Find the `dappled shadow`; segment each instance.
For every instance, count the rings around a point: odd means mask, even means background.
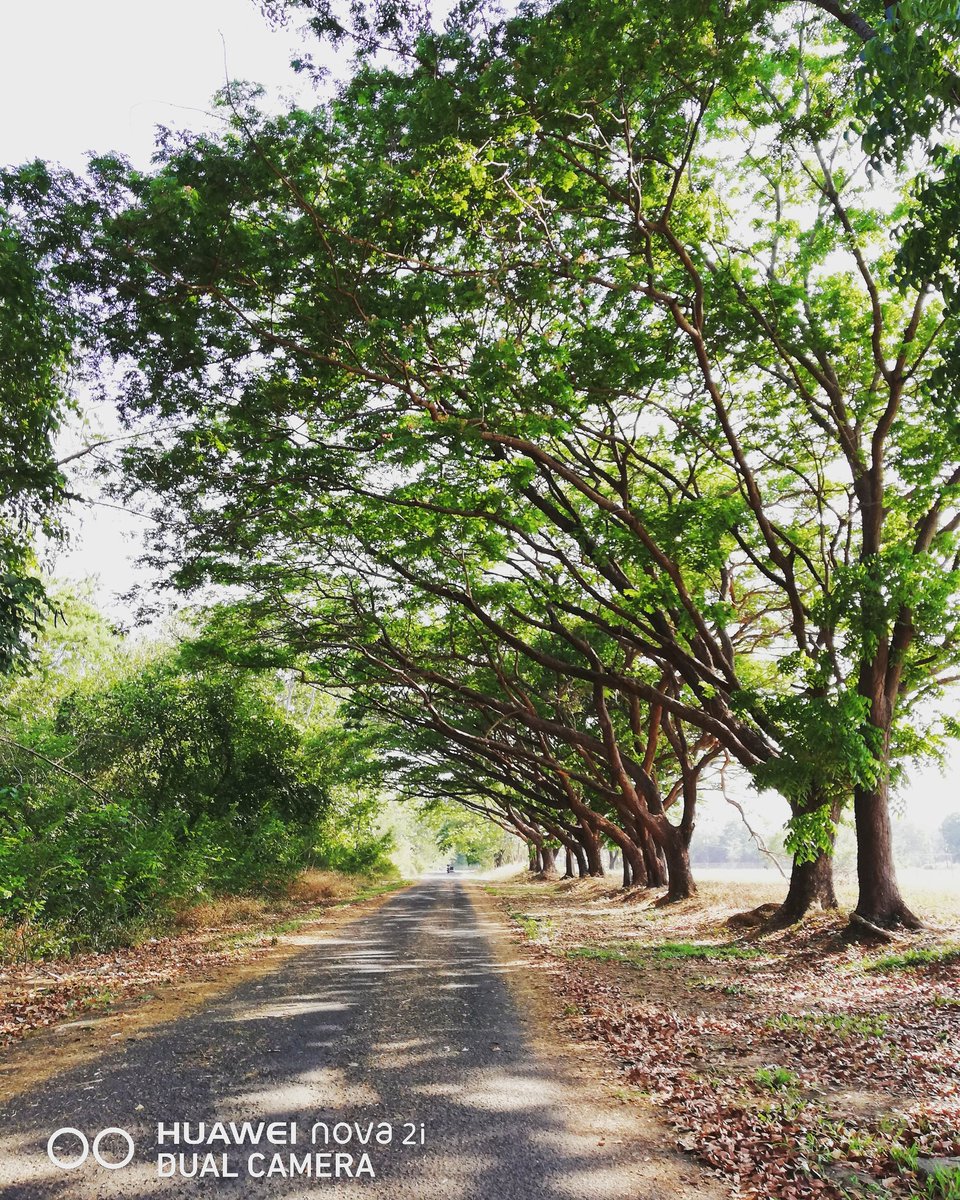
[[[610,1135],[577,1107],[576,1087],[551,1073],[529,1047],[506,977],[521,964],[498,962],[489,943],[498,930],[479,915],[456,878],[439,878],[400,894],[379,909],[288,959],[273,973],[214,1000],[201,1013],[120,1044],[114,1054],[48,1082],[0,1110],[0,1197],[55,1198],[239,1195],[288,1200],[322,1191],[340,1199],[362,1193],[371,1200],[542,1198],[546,1200],[637,1200],[660,1193],[639,1189],[626,1127]],[[157,1145],[157,1124],[259,1121],[297,1122],[298,1144],[255,1147],[282,1160],[328,1150],[370,1155],[376,1179],[249,1178],[244,1167],[251,1147]],[[46,1140],[53,1129],[73,1125],[92,1137],[101,1128],[118,1125],[132,1134],[138,1150],[131,1166],[108,1172],[91,1160],[74,1172],[59,1171],[46,1158]],[[357,1122],[363,1135],[369,1122],[383,1121],[411,1137],[412,1145],[326,1145],[309,1142],[315,1123]],[[156,1164],[157,1151],[226,1154],[240,1178],[159,1179]]]

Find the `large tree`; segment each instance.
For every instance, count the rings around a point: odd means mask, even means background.
[[[94,216],[62,271],[102,296],[101,330],[112,353],[130,366],[123,399],[126,412],[171,418],[168,434],[127,457],[134,478],[156,490],[182,584],[213,578],[261,590],[279,567],[309,590],[324,529],[367,532],[369,551],[400,580],[459,604],[494,633],[490,606],[440,572],[426,547],[471,527],[470,553],[525,576],[551,634],[569,643],[565,668],[600,690],[637,698],[691,724],[792,801],[800,864],[821,865],[838,804],[854,796],[860,866],[859,918],[875,926],[914,922],[897,889],[890,842],[888,784],[902,754],[918,749],[909,725],[955,661],[958,434],[950,409],[957,381],[948,237],[910,199],[917,171],[940,154],[917,92],[899,95],[913,139],[884,155],[876,150],[896,71],[919,37],[943,113],[954,101],[935,6],[898,4],[882,32],[856,9],[824,5],[578,3],[487,21],[483,5],[460,5],[440,33],[395,5],[352,11],[358,54],[352,78],[328,106],[268,118],[250,90],[224,93],[224,134],[165,136],[155,169],[142,175],[114,158],[94,162],[91,182],[47,178],[47,196],[62,218],[56,241]],[[631,665],[614,669],[575,628],[586,621]],[[797,876],[796,910],[829,888],[821,871]],[[858,118],[875,163],[885,158],[884,188],[872,187],[856,136]],[[344,36],[347,25],[314,4],[318,31]]]
[[[65,384],[70,348],[68,329],[62,310],[48,290],[31,248],[19,234],[9,213],[0,205],[0,674],[5,674],[23,661],[32,637],[40,628],[50,607],[36,564],[35,543],[37,535],[58,536],[57,515],[65,495],[65,484],[56,460],[53,440],[68,407]]]

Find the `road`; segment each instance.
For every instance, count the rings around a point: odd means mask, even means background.
[[[617,1200],[656,1200],[709,1193],[680,1185],[671,1151],[659,1151],[638,1137],[629,1107],[612,1105],[556,1056],[526,1009],[516,976],[525,966],[511,959],[510,942],[501,925],[471,898],[471,886],[455,878],[432,878],[395,895],[375,911],[306,938],[304,948],[268,973],[208,1000],[201,1010],[122,1042],[92,1065],[69,1069],[13,1099],[0,1110],[0,1198],[98,1200],[115,1197],[267,1197],[283,1200],[322,1194],[341,1200]],[[47,1158],[48,1136],[65,1126],[80,1131],[90,1144],[101,1129],[126,1130],[136,1150],[129,1165],[109,1170],[89,1155],[77,1169],[61,1170]],[[100,1158],[115,1163],[127,1153],[127,1141],[112,1133],[100,1142]],[[58,1138],[53,1151],[64,1162],[75,1161],[83,1147],[75,1133]]]

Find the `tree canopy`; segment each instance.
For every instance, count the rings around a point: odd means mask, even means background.
[[[65,495],[65,483],[57,462],[52,441],[69,407],[65,376],[72,348],[68,323],[46,285],[41,267],[0,202],[0,462],[0,674],[6,674],[23,661],[33,635],[41,626],[48,607],[35,559],[36,535],[57,536],[57,516]]]
[[[700,760],[722,754],[791,801],[799,906],[833,896],[824,872],[838,810],[852,802],[859,841],[860,919],[874,926],[916,922],[899,895],[891,853],[888,789],[902,762],[939,736],[927,713],[957,668],[958,494],[956,240],[948,221],[954,160],[943,130],[956,104],[955,14],[934,0],[892,5],[881,22],[867,5],[559,2],[500,17],[481,3],[461,3],[438,30],[412,5],[305,5],[315,33],[353,47],[352,73],[327,104],[271,115],[254,87],[230,86],[220,96],[221,134],[163,133],[153,168],[139,173],[115,155],[93,159],[86,179],[29,167],[8,185],[39,217],[34,235],[59,286],[96,298],[96,345],[124,369],[121,408],[131,422],[147,417],[161,432],[123,455],[128,487],[158,496],[158,555],[185,588],[210,581],[244,590],[270,619],[254,624],[282,660],[320,675],[351,662],[358,703],[405,728],[419,772],[441,737],[452,772],[509,757],[486,777],[565,820],[610,821],[633,845],[636,874],[663,858],[682,879]],[[572,780],[592,791],[582,818],[567,790]],[[671,822],[666,801],[678,779],[685,815]]]

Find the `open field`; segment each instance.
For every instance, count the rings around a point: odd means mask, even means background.
[[[845,940],[843,918],[821,913],[797,929],[770,935],[729,922],[733,915],[782,898],[783,884],[740,879],[702,879],[698,900],[665,909],[646,899],[627,903],[614,891],[614,881],[542,883],[519,877],[486,885],[516,924],[518,943],[549,976],[563,1007],[568,1032],[614,1056],[622,1076],[624,1104],[648,1095],[660,1107],[678,1144],[718,1172],[740,1197],[859,1197],[881,1195],[952,1198],[960,1195],[960,997],[960,900],[945,880],[905,880],[907,896],[936,928],[873,951]]]

